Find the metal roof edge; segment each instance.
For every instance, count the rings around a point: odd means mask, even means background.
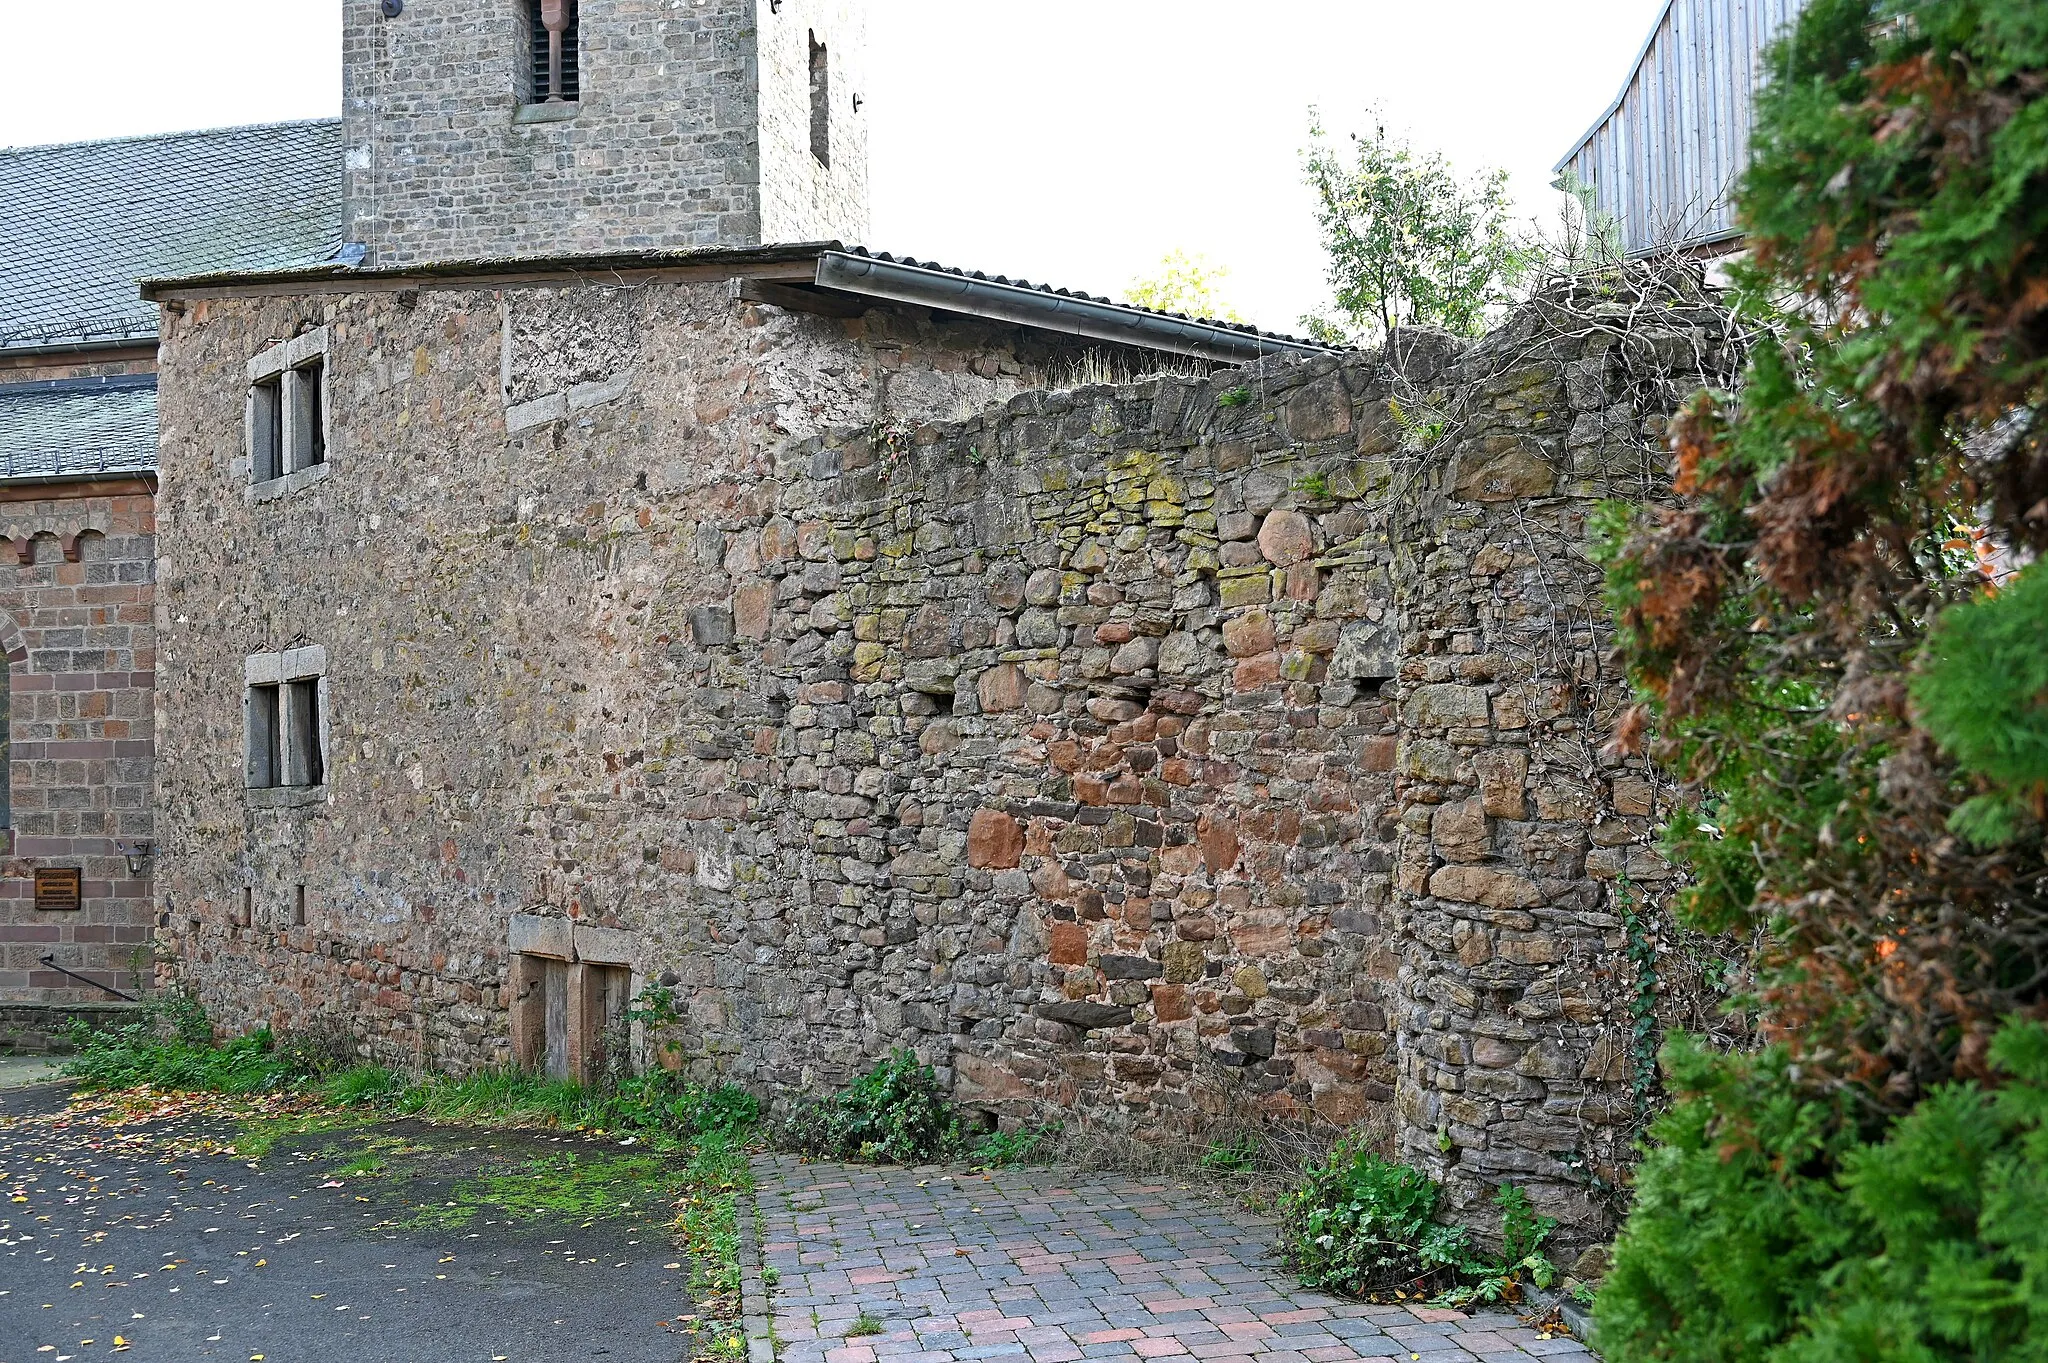
[[[837,248],[819,253],[816,281],[819,287],[1047,329],[1109,342],[1239,364],[1274,354],[1338,354],[1344,348],[1200,320],[1004,279],[996,279]]]
[[[137,480],[150,484],[152,494],[160,483],[160,471],[155,465],[149,465],[70,473],[27,475],[0,475],[0,490],[17,487],[54,486],[73,484],[91,485],[120,483]]]
[[[826,250],[844,249],[838,241],[751,247],[719,247],[677,251],[657,251],[417,262],[404,265],[362,267],[330,262],[268,270],[223,272],[201,275],[143,279],[137,282],[141,298],[155,302],[196,290],[226,290],[282,284],[334,284],[345,292],[351,285],[382,284],[411,279],[481,279],[511,275],[556,274],[567,276],[725,264],[787,264],[812,260]]]
[[[33,392],[49,393],[138,391],[157,388],[157,375],[153,373],[139,374],[103,375],[9,382],[0,375],[0,395],[16,395]]]

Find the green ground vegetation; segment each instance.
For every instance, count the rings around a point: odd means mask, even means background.
[[[1363,1145],[1342,1141],[1323,1159],[1308,1166],[1297,1186],[1280,1201],[1284,1253],[1304,1286],[1378,1299],[1433,1298],[1458,1307],[1479,1302],[1518,1302],[1529,1288],[1548,1288],[1557,1274],[1542,1250],[1556,1222],[1535,1214],[1521,1188],[1502,1186],[1495,1199],[1501,1217],[1498,1253],[1481,1250],[1466,1227],[1441,1222],[1441,1187],[1420,1171],[1382,1157]]]
[[[628,1215],[665,1222],[692,1254],[694,1287],[711,1304],[735,1299],[739,1282],[738,1205],[751,1186],[747,1150],[759,1134],[759,1103],[739,1087],[693,1085],[665,1072],[621,1077],[594,1088],[515,1072],[409,1077],[385,1067],[349,1063],[331,1042],[274,1037],[266,1030],[222,1041],[196,1001],[173,992],[156,999],[142,1017],[113,1030],[77,1029],[65,1073],[95,1090],[151,1089],[219,1094],[229,1099],[288,1094],[292,1102],[226,1111],[239,1117],[233,1154],[256,1161],[275,1156],[328,1159],[332,1176],[376,1186],[394,1203],[391,1224],[418,1229],[467,1225],[479,1217],[508,1225],[543,1220],[575,1224]],[[544,1147],[512,1136],[533,1131],[564,1133],[579,1140]],[[476,1143],[477,1132],[505,1134],[503,1144]],[[455,1144],[436,1132],[467,1133]]]

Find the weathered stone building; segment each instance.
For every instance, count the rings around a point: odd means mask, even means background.
[[[562,98],[550,99],[539,1],[485,6],[417,2],[397,17],[385,16],[376,0],[344,3],[344,118],[348,242],[364,247],[371,265],[867,238],[867,131],[861,108],[865,19],[858,0],[700,0],[686,6],[635,0],[585,0],[566,6],[571,48]]]
[[[1059,338],[822,289],[799,302],[861,315],[830,319],[745,298],[791,264],[836,278],[835,252],[727,253],[604,271],[606,281],[411,274],[166,284],[159,804],[166,817],[166,945],[220,1017],[292,1027],[346,1023],[375,1055],[441,1067],[586,1062],[624,997],[669,987],[686,1020],[655,1038],[675,1062],[781,1093],[838,1082],[891,1046],[909,1044],[946,1071],[960,1100],[1010,1118],[1057,1108],[1104,1120],[1193,1126],[1273,1116],[1380,1122],[1470,1199],[1510,1176],[1581,1227],[1600,1222],[1583,1170],[1613,1171],[1632,1100],[1615,878],[1656,881],[1647,779],[1597,755],[1621,690],[1605,665],[1583,523],[1594,498],[1643,490],[1644,415],[1666,389],[1619,382],[1615,336],[1536,310],[1474,349],[1422,339],[1407,356],[1331,356],[1109,388],[1046,389]],[[242,421],[253,359],[285,337],[325,364],[328,463],[313,484],[252,489]],[[297,678],[314,688],[323,779],[288,789],[250,788],[257,692]],[[1675,382],[1701,347],[1666,313]]]
[[[151,789],[157,309],[137,297],[136,278],[147,273],[264,266],[315,258],[332,247],[339,212],[338,143],[331,122],[0,151],[0,486],[0,732],[0,817],[7,853],[0,865],[0,1003],[19,1004],[0,1020],[0,1045],[53,1033],[36,1009],[132,992],[149,979],[153,907]]]
[[[591,1075],[608,1045],[777,1096],[837,1084],[895,1045],[937,1064],[959,1101],[1008,1121],[1057,1112],[1138,1132],[1284,1120],[1376,1127],[1470,1206],[1510,1178],[1582,1233],[1598,1230],[1634,1112],[1635,1044],[1617,882],[1658,883],[1649,776],[1600,752],[1623,691],[1607,660],[1585,522],[1599,497],[1650,492],[1659,415],[1717,354],[1719,329],[1695,291],[1539,301],[1481,344],[1414,335],[1394,354],[1356,354],[793,237],[857,232],[864,218],[856,6],[819,3],[513,5],[505,15],[349,0],[341,247],[150,282],[162,310],[154,634],[156,903],[162,979],[195,988],[224,1027],[345,1028],[377,1059],[460,1071],[510,1063]],[[666,997],[677,1020],[630,1033],[627,1001]],[[1150,378],[1085,387],[1078,372]]]

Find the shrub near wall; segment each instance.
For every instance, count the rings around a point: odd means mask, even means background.
[[[1756,1005],[1769,1050],[1719,1057],[1682,1040],[1665,1051],[1676,1107],[1660,1121],[1598,1310],[1599,1343],[1615,1361],[2048,1359],[2048,861],[2048,697],[2042,583],[2048,526],[2048,7],[2005,0],[1816,0],[1771,55],[1741,207],[1752,258],[1736,270],[1741,309],[1778,333],[1752,350],[1739,401],[1703,393],[1676,424],[1676,500],[1641,518],[1609,574],[1629,664],[1647,703],[1623,727],[1621,747],[1637,746],[1656,719],[1663,758],[1690,786],[1666,842],[1694,874],[1679,911],[1695,927],[1762,939]]]

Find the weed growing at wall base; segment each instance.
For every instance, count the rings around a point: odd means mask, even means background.
[[[908,1050],[898,1050],[843,1090],[827,1098],[800,1100],[781,1126],[783,1139],[801,1153],[816,1157],[903,1164],[928,1162],[962,1152],[967,1140],[959,1116],[940,1091],[933,1068],[920,1064]]]
[[[1304,1286],[1365,1296],[1439,1297],[1451,1305],[1520,1300],[1525,1286],[1548,1287],[1556,1273],[1541,1251],[1556,1222],[1534,1214],[1523,1191],[1510,1185],[1500,1189],[1495,1201],[1502,1213],[1501,1254],[1489,1259],[1473,1248],[1467,1228],[1437,1223],[1442,1188],[1417,1169],[1387,1160],[1348,1140],[1306,1171],[1302,1183],[1280,1204],[1285,1254]]]

